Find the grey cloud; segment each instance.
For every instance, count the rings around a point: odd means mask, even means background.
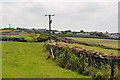
[[[116,32],[117,30],[117,10],[116,3],[111,3],[107,2],[102,3],[98,2],[52,2],[23,2],[25,3],[18,2],[20,3],[15,2],[13,3],[4,3],[3,6],[3,26],[5,26],[9,24],[10,23],[14,25],[15,26],[22,26],[40,28],[47,28],[47,24],[48,18],[43,15],[47,14],[52,13],[56,15],[57,16],[53,17],[53,24],[52,28],[55,29],[63,30],[66,29],[78,30],[83,29],[87,31],[95,30],[100,31],[107,31],[105,30],[112,32]]]

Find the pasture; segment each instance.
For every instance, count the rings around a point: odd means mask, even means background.
[[[71,71],[72,70],[63,69],[65,68],[60,68],[60,67],[56,65],[56,63],[51,60],[46,60],[45,57],[45,52],[43,50],[44,43],[32,43],[18,42],[6,41],[2,41],[2,77],[5,78],[89,78],[91,77],[81,75]]]
[[[0,80],[2,77],[2,43],[0,41]]]
[[[93,50],[100,51],[101,52],[110,54],[113,53],[116,55],[120,54],[120,51],[117,50],[105,49],[98,47],[88,46],[79,44],[75,44],[65,43],[68,44],[70,46],[78,46],[82,48],[84,48],[88,50]]]
[[[118,48],[118,44],[119,40],[106,39],[102,39],[90,38],[82,38],[70,37],[66,37],[69,39],[73,39],[77,41],[85,42],[86,43],[96,44],[100,44],[106,46],[113,47],[114,48]]]
[[[23,35],[0,35],[0,37],[6,37],[10,38],[8,37],[13,38],[25,38],[27,40],[32,40],[32,37],[27,36]]]

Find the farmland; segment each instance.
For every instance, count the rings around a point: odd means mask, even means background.
[[[25,38],[27,40],[31,40],[32,38],[32,37],[21,35],[0,35],[0,37],[6,37],[10,38],[8,37],[15,38]]]
[[[51,58],[47,60],[45,54],[46,56],[45,51],[43,45],[44,47],[45,43],[42,43],[47,41],[48,35],[37,33],[25,32],[21,31],[23,32],[11,32],[8,34],[0,35],[0,37],[15,38],[23,38],[28,41],[24,42],[20,41],[16,42],[11,41],[10,42],[8,38],[7,41],[1,41],[2,43],[2,56],[3,70],[2,74],[3,73],[2,77],[5,78],[90,78],[89,76],[95,77],[103,76],[106,69],[105,70],[99,69],[94,68],[94,65],[91,69],[93,70],[94,69],[99,71],[97,74],[96,71],[93,71],[92,74],[89,72],[90,68],[84,67],[87,68],[85,71],[82,71],[82,67],[77,70],[78,69],[77,67],[75,72],[74,70],[76,66],[74,65],[72,65],[70,61],[72,60],[73,62],[77,64],[76,61],[76,60],[81,61],[83,60],[84,61],[84,59],[75,57],[75,55],[71,54],[67,57],[70,57],[69,61],[66,63],[70,62],[70,63],[66,65],[64,67],[64,62],[63,62],[65,57],[65,53],[60,50],[61,54],[61,57],[53,61],[50,59],[53,57],[49,57]],[[106,46],[116,48],[118,48],[118,40],[105,39],[87,38],[79,38],[69,37],[65,38],[52,35],[53,39],[52,37],[53,45],[54,43],[57,44],[54,41],[58,40],[58,44],[66,44],[69,46],[77,46],[83,48],[84,48],[87,50],[93,50],[109,54],[113,53],[117,56],[120,51],[116,49],[106,48],[99,46],[98,45],[103,45]],[[83,43],[94,44],[92,45],[88,45],[82,44],[82,41]],[[80,62],[79,66],[83,66],[81,64]],[[35,42],[37,41],[41,41],[41,43],[39,42]],[[70,53],[68,50],[67,54]],[[69,65],[71,64],[71,65],[71,67],[69,66],[67,66]],[[81,63],[84,64],[86,65],[86,63]],[[81,43],[77,43],[77,42],[81,42]],[[108,73],[110,74],[110,70]],[[90,74],[92,75],[88,75],[88,73]],[[54,52],[57,53],[58,51]],[[61,64],[62,61],[63,63],[63,64]],[[78,59],[82,59],[82,60],[80,60]],[[58,63],[59,60],[60,63]],[[109,68],[108,68],[109,70],[111,69]],[[83,72],[78,72],[81,71]],[[67,61],[66,59],[65,61]],[[61,66],[59,65],[63,65]],[[84,73],[84,77],[83,75]],[[70,39],[67,39],[68,38]],[[87,61],[87,58],[86,59]],[[75,59],[75,62],[74,61]],[[75,67],[72,67],[73,66]],[[69,69],[70,68],[72,69]],[[77,74],[78,73],[80,74]]]
[[[72,71],[61,68],[54,63],[54,62],[50,60],[46,60],[44,54],[45,56],[45,52],[43,50],[44,43],[32,43],[18,42],[6,41],[2,41],[2,60],[3,66],[2,64],[3,69],[1,70],[3,70],[2,75],[3,73],[2,77],[5,78],[88,78],[88,76],[84,76],[73,72]]]
[[[110,54],[113,53],[116,55],[118,55],[120,52],[120,51],[116,50],[105,49],[98,47],[87,46],[79,44],[72,44],[66,43],[70,46],[78,46],[82,48],[84,48],[88,50],[93,50],[100,51],[101,52]]]
[[[103,39],[89,38],[80,38],[72,37],[68,37],[66,38],[77,40],[75,41],[79,41],[87,43],[96,44],[100,44],[106,46],[117,48],[118,48],[118,44],[119,40],[115,40],[107,39]]]
[[[0,80],[2,77],[2,45],[0,41]]]

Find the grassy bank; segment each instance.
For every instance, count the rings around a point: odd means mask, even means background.
[[[80,75],[69,70],[68,70],[61,68],[54,63],[54,62],[50,60],[46,60],[44,56],[46,54],[43,51],[43,47],[44,43],[31,43],[15,42],[7,41],[3,41],[2,44],[2,60],[3,66],[2,64],[3,69],[3,73],[2,77],[5,78],[89,78],[86,76]]]

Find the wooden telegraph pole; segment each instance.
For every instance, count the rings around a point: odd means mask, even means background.
[[[10,33],[11,24],[9,24],[9,31]]]
[[[49,20],[49,39],[51,44],[52,42],[51,39],[52,41],[51,34],[51,25],[52,23],[51,16],[55,16],[56,15],[52,15],[48,14],[50,15],[46,15],[44,16],[48,16]],[[54,61],[55,57],[55,56],[53,52],[52,47],[50,47],[50,55],[48,56],[49,58],[51,54],[53,58]]]
[[[48,16],[49,20],[49,36],[50,44],[52,42],[51,39],[51,22],[52,24],[51,16],[55,16],[56,15],[52,15],[48,14],[50,15],[46,15],[44,16]]]

